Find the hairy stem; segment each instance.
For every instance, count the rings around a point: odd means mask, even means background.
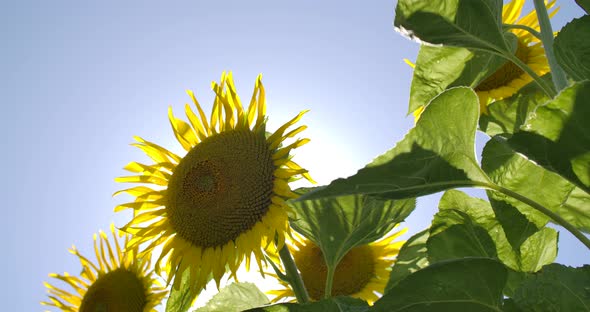
[[[308,303],[310,299],[301,277],[291,254],[286,244],[284,244],[283,248],[279,251],[279,255],[284,267],[287,278],[292,288],[296,298],[299,303]]]

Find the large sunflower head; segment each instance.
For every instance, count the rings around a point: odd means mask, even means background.
[[[479,98],[480,104],[480,109],[482,113],[487,113],[487,105],[493,101],[502,99],[511,96],[528,83],[532,82],[533,78],[512,62],[506,62],[503,66],[483,81],[479,83],[475,90]],[[512,29],[510,30],[517,38],[517,47],[515,53],[516,57],[531,68],[539,76],[546,74],[550,70],[542,43],[539,39],[526,30],[520,29]],[[521,18],[521,13],[526,0],[513,0],[503,6],[502,15],[503,24],[515,24],[530,27],[536,31],[540,30],[539,22],[535,11],[533,10]],[[546,3],[547,10],[553,9],[556,0]],[[554,16],[560,8],[556,8],[549,12],[550,17]]]
[[[158,305],[168,292],[158,284],[152,271],[149,270],[150,264],[150,255],[148,254],[141,258],[137,257],[138,252],[137,248],[128,248],[129,236],[125,235],[123,248],[121,248],[116,234],[118,231],[111,224],[111,228],[115,249],[110,243],[106,234],[101,231],[98,236],[94,234],[94,248],[97,261],[94,263],[80,253],[74,246],[69,251],[78,257],[82,266],[81,276],[73,276],[66,273],[62,275],[56,274],[48,275],[71,286],[76,292],[67,291],[48,283],[44,283],[48,290],[49,301],[40,304],[56,307],[63,311],[80,312],[111,311],[140,312],[157,311],[153,308]]]
[[[151,164],[130,163],[124,168],[138,175],[117,178],[116,181],[149,184],[120,191],[135,196],[135,201],[117,206],[114,211],[130,208],[134,209],[134,217],[123,229],[133,234],[132,246],[150,241],[144,252],[149,253],[154,247],[162,245],[162,252],[156,263],[156,272],[160,273],[162,267],[167,270],[168,284],[175,275],[189,269],[193,292],[204,288],[211,275],[218,285],[227,268],[234,276],[244,257],[248,268],[252,252],[259,266],[264,259],[262,249],[274,242],[280,245],[284,243],[284,235],[288,230],[288,207],[284,201],[298,196],[290,190],[288,183],[294,178],[304,177],[311,181],[307,171],[294,162],[289,154],[294,149],[307,143],[310,139],[298,139],[288,144],[284,140],[291,139],[307,127],[303,126],[288,130],[301,118],[305,110],[270,134],[266,132],[266,114],[265,90],[259,75],[248,107],[243,107],[235,89],[231,73],[223,73],[219,84],[211,83],[216,96],[210,117],[206,117],[193,92],[187,91],[196,108],[197,113],[186,103],[185,110],[189,123],[176,118],[169,109],[169,118],[174,134],[187,153],[182,157],[156,144],[137,137],[134,145],[143,150],[155,163]],[[177,287],[181,279],[177,278],[173,285]]]
[[[372,305],[383,292],[389,278],[390,270],[395,261],[401,247],[406,241],[392,242],[398,237],[407,231],[407,227],[399,231],[393,230],[381,239],[371,243],[354,247],[342,258],[335,270],[332,288],[332,296],[350,296],[364,300]],[[311,241],[293,231],[293,239],[288,241],[288,246],[299,270],[305,286],[311,299],[315,301],[323,299],[327,275],[327,267],[321,249]],[[285,282],[280,281],[284,288],[279,290],[273,290],[268,293],[276,296],[273,301],[278,301],[284,298],[294,298],[294,293]]]

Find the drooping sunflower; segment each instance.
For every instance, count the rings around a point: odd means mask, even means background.
[[[510,96],[514,94],[525,85],[533,81],[533,78],[512,62],[506,62],[503,66],[483,81],[474,89],[479,97],[481,112],[487,114],[487,105],[494,100],[499,100]],[[541,76],[550,71],[548,63],[542,43],[539,39],[529,32],[522,29],[509,29],[517,38],[517,48],[515,52],[516,57],[531,68],[537,75]],[[536,31],[540,30],[539,22],[535,10],[520,18],[525,0],[513,0],[503,6],[502,15],[503,24],[515,24],[530,27]],[[555,4],[555,0],[549,3],[545,2],[547,10],[551,10]],[[549,16],[552,17],[556,14],[559,8],[556,8],[549,12]]]
[[[106,234],[100,230],[98,239],[94,234],[94,246],[97,262],[94,263],[84,256],[73,246],[69,251],[80,259],[82,270],[80,276],[73,276],[66,273],[62,275],[56,274],[48,275],[70,285],[76,293],[67,291],[45,282],[48,292],[49,301],[40,303],[44,305],[56,307],[63,311],[78,312],[113,311],[140,312],[157,311],[153,308],[158,305],[168,292],[158,284],[154,274],[150,269],[150,255],[148,254],[141,258],[137,258],[138,248],[128,248],[129,236],[125,235],[123,248],[121,248],[116,233],[123,234],[111,226],[115,250],[111,245]]]
[[[312,181],[306,170],[293,161],[289,152],[307,143],[310,139],[297,139],[287,145],[285,140],[292,138],[305,129],[304,125],[288,131],[288,129],[297,123],[306,111],[300,113],[271,134],[266,132],[266,113],[265,90],[259,75],[257,79],[249,106],[244,108],[236,92],[231,73],[224,73],[219,84],[212,82],[212,88],[216,95],[210,119],[206,118],[201,106],[192,92],[187,91],[198,111],[198,116],[187,103],[184,109],[190,124],[176,118],[169,108],[169,119],[175,136],[187,153],[182,157],[156,144],[137,137],[134,145],[144,151],[155,163],[149,165],[131,162],[124,168],[139,175],[116,178],[118,182],[153,184],[152,188],[142,185],[120,191],[136,197],[135,201],[117,206],[114,211],[130,208],[134,209],[134,217],[123,229],[133,234],[132,246],[149,241],[144,253],[149,252],[158,246],[162,246],[162,252],[156,263],[156,272],[160,275],[162,267],[166,271],[168,284],[178,274],[190,269],[192,291],[197,292],[204,288],[211,276],[218,284],[228,268],[233,277],[245,257],[248,268],[252,253],[260,268],[265,260],[262,250],[272,243],[282,245],[288,229],[288,214],[290,210],[285,201],[299,196],[290,190],[288,182],[303,177]],[[174,280],[174,287],[179,287],[180,277]]]
[[[364,300],[372,305],[383,292],[389,278],[390,270],[395,261],[400,249],[405,241],[392,242],[398,237],[406,232],[407,228],[397,231],[393,230],[379,240],[365,245],[356,246],[345,255],[336,267],[332,287],[332,296],[350,296]],[[293,256],[311,300],[317,301],[323,299],[327,274],[327,269],[321,249],[311,241],[295,232],[293,232],[292,238],[287,245]],[[268,292],[276,297],[272,300],[276,302],[284,298],[294,298],[294,292],[285,282],[279,281],[285,288]]]
[[[508,61],[494,73],[486,78],[475,87],[476,94],[478,95],[480,106],[480,113],[484,114],[488,112],[487,106],[493,101],[500,100],[511,96],[527,84],[533,81],[533,78],[513,63]],[[549,72],[550,70],[543,46],[541,41],[527,30],[511,28],[509,31],[517,37],[517,48],[515,52],[516,57],[531,68],[537,75],[541,76]],[[540,28],[535,9],[522,17],[521,15],[525,0],[514,0],[503,5],[502,16],[503,24],[509,24],[526,26],[538,32]],[[555,0],[545,4],[551,18],[558,12],[559,8],[554,8]],[[416,122],[425,108],[425,107],[421,106],[413,112]],[[414,64],[407,60],[404,61],[414,68]]]

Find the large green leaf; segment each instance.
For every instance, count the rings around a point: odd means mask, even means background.
[[[455,47],[442,47],[422,45],[417,56],[410,92],[409,113],[413,112],[420,107],[428,104],[434,97],[450,87],[459,86],[464,86],[475,87],[477,84],[495,71],[507,61],[496,55],[482,51],[471,51],[465,48]]]
[[[587,13],[585,14],[590,14],[590,0],[575,0],[578,5]]]
[[[502,304],[502,293],[507,277],[507,270],[502,264],[492,259],[480,258],[463,258],[435,263],[406,277],[374,304],[372,311],[411,311],[415,312],[424,311],[500,311]]]
[[[388,282],[385,289],[385,294],[407,276],[415,272],[428,266],[429,266],[427,248],[426,244],[429,234],[429,230],[427,229],[416,234],[409,239],[407,241],[402,247],[396,259],[395,265],[392,268]]]
[[[552,211],[557,212],[561,205],[568,197],[574,186],[562,177],[539,166],[525,157],[515,152],[505,143],[503,138],[499,137],[495,137],[488,142],[484,148],[482,158],[482,168],[496,184],[528,197]],[[518,200],[496,192],[488,191],[489,197],[494,200],[503,201],[515,207],[539,228],[543,226],[550,220],[547,216],[524,203]]]
[[[554,48],[555,56],[560,66],[575,80],[580,81],[590,79],[590,15],[585,15],[572,21],[564,26],[559,32],[554,41]]]
[[[439,211],[433,220],[427,245],[428,257],[431,264],[444,259],[472,256],[485,256],[491,258],[497,258],[514,271],[534,272],[540,269],[543,265],[552,263],[556,256],[557,250],[557,234],[555,230],[546,228],[540,230],[515,208],[503,202],[492,201],[492,205],[484,200],[471,197],[459,190],[448,190],[440,200]]]
[[[558,234],[554,229],[548,228],[538,228],[534,223],[530,221],[515,207],[505,202],[494,199],[492,191],[487,193],[490,194],[490,201],[497,219],[501,224],[507,239],[512,247],[515,254],[518,265],[517,271],[528,272],[536,272],[544,265],[551,263],[555,260],[557,253]]]
[[[467,61],[473,58],[474,54],[467,49],[458,47],[441,47],[421,45],[416,61],[410,91],[410,97],[408,113],[412,113],[419,108],[428,104],[434,97],[442,92],[454,81],[459,78],[460,74],[466,66]]]
[[[559,174],[590,194],[590,122],[590,106],[588,102],[590,95],[590,81],[576,82],[571,86],[561,91],[556,98],[537,108],[534,113],[530,115],[520,131],[508,140],[509,144],[516,150],[530,158],[543,167]]]
[[[569,223],[573,225],[577,228],[587,233],[590,233],[590,195],[587,193],[576,187],[570,194],[567,200],[558,210],[558,214],[562,217]]]
[[[519,251],[521,246],[528,238],[539,230],[539,226],[533,222],[532,222],[515,207],[504,201],[494,199],[493,193],[490,193],[489,199],[496,218],[500,223],[504,231],[507,240],[514,250]]]
[[[442,1],[420,0],[398,0],[394,24],[401,33],[411,38],[430,43],[479,49],[491,51],[510,51],[503,37],[501,14],[502,0],[452,0]]]
[[[449,209],[438,212],[434,217],[430,232],[430,236],[427,242],[428,257],[430,264],[444,260],[467,257],[473,257],[496,258],[497,256],[495,243],[485,229],[471,221],[470,216],[458,210]]]
[[[527,272],[535,272],[541,269],[545,265],[552,263],[557,256],[558,233],[554,229],[545,227],[532,235],[525,240],[520,247],[521,261],[521,270]]]
[[[448,190],[442,197],[439,203],[439,209],[441,212],[450,211],[458,211],[464,213],[463,217],[437,221],[442,224],[460,224],[466,222],[464,215],[470,216],[470,221],[486,230],[488,234],[495,244],[497,257],[507,266],[515,270],[520,270],[520,260],[509,242],[502,226],[498,220],[489,202],[482,199],[472,197],[458,190]]]
[[[244,310],[258,307],[269,304],[269,301],[265,294],[260,291],[253,283],[232,283],[222,289],[208,301],[206,305],[193,311],[196,312],[239,312]]]
[[[348,297],[334,297],[332,298],[306,304],[287,303],[277,304],[269,306],[248,310],[250,312],[328,312],[364,312],[369,311],[369,307],[367,303],[359,299]]]
[[[474,154],[475,131],[479,112],[478,98],[471,88],[457,87],[442,93],[431,101],[413,129],[392,149],[379,157],[349,178],[335,180],[328,186],[304,195],[302,199],[320,198],[353,194],[377,194],[390,198],[405,198],[421,196],[452,188],[488,184],[489,180],[480,168]]]
[[[327,266],[335,267],[342,258],[354,247],[372,242],[382,237],[391,230],[394,225],[403,221],[415,208],[415,199],[395,200],[381,199],[376,197],[363,195],[352,195],[333,198],[314,200],[296,201],[291,203],[297,217],[291,221],[291,226],[300,233],[313,241],[322,251]]]
[[[587,265],[580,268],[573,268],[557,264],[551,264],[544,267],[540,272],[530,276],[517,290],[513,298],[514,303],[524,311],[590,311],[590,293],[589,289],[590,281],[590,266]]]
[[[494,102],[488,106],[488,113],[481,116],[479,122],[480,129],[491,136],[499,134],[512,134],[518,132],[520,128],[525,122],[529,114],[538,106],[549,100],[549,97],[539,87],[537,83],[533,81],[522,88],[516,93],[508,98]],[[552,83],[550,73],[540,78],[548,83]]]

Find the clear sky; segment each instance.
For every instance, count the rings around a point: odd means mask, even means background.
[[[135,134],[179,151],[167,119],[167,108],[171,104],[179,116],[189,99],[184,90],[193,89],[207,111],[213,98],[209,82],[219,79],[222,70],[232,70],[241,99],[249,98],[257,74],[262,72],[267,93],[269,129],[274,129],[303,109],[311,109],[302,121],[310,127],[305,133],[313,142],[297,150],[296,158],[322,184],[337,177],[349,175],[400,140],[414,122],[406,113],[412,70],[401,60],[405,57],[415,59],[419,46],[397,34],[392,26],[395,1],[310,1],[21,1],[0,2],[0,130],[4,176],[1,182],[3,203],[0,233],[4,241],[0,261],[5,271],[0,295],[3,311],[42,311],[38,302],[46,298],[42,283],[50,272],[79,273],[79,262],[66,251],[73,244],[90,254],[92,234],[114,222],[120,226],[129,218],[128,214],[114,214],[113,207],[127,198],[112,198],[111,194],[124,186],[114,183],[114,177],[125,174],[122,168],[129,161],[146,159],[139,150],[128,145]],[[572,265],[590,263],[588,252],[566,232],[561,232],[559,262]],[[418,207],[407,223],[411,234],[428,227],[440,195],[420,198]],[[572,0],[557,2],[563,9],[553,20],[556,29],[581,12]],[[485,141],[485,136],[478,136],[478,154]]]

